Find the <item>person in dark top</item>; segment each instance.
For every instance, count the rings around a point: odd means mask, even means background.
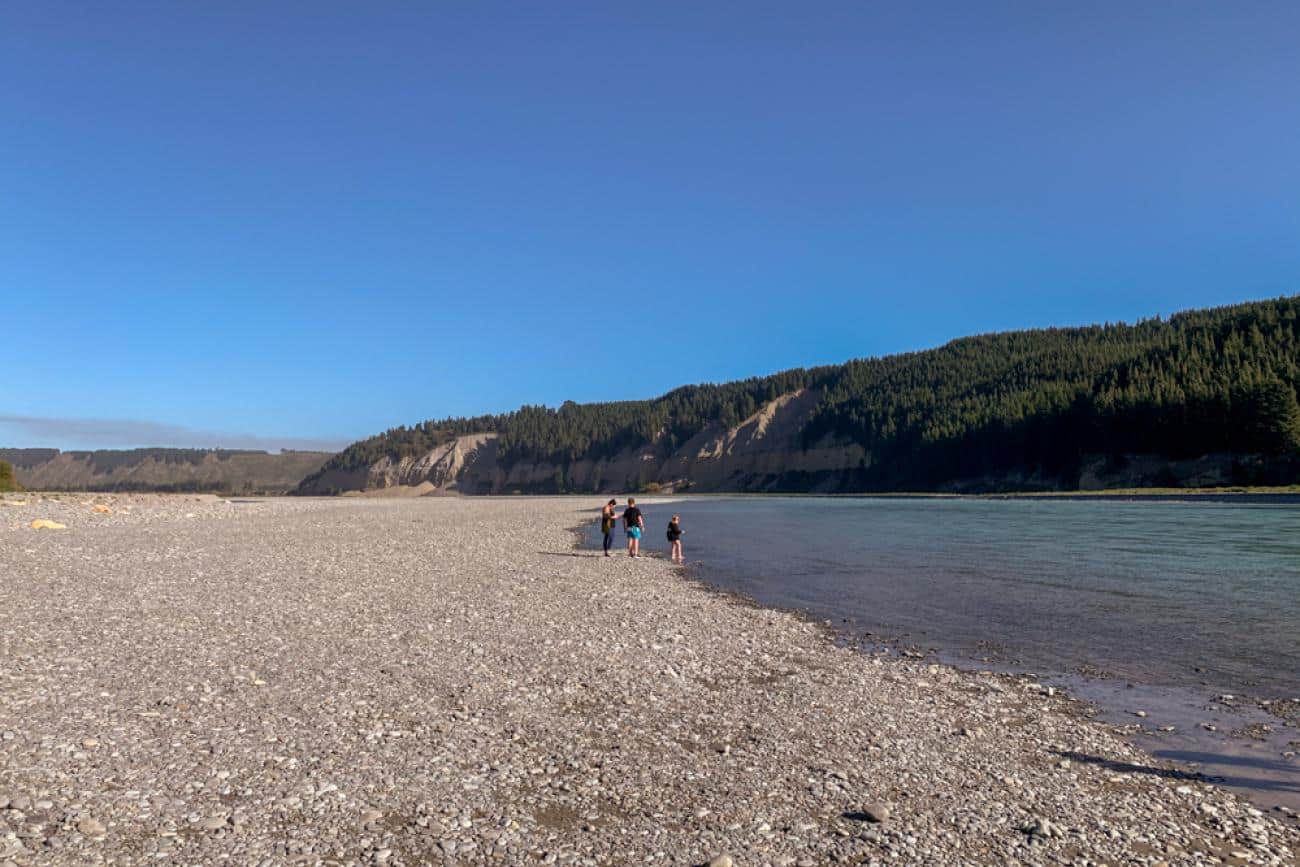
[[[674,515],[667,527],[667,539],[671,546],[671,556],[672,562],[682,564],[684,563],[684,557],[682,553],[682,547],[681,538],[684,532],[680,527],[680,515]]]
[[[639,558],[639,544],[644,528],[644,519],[641,511],[635,504],[635,498],[629,498],[622,516],[628,540],[628,551],[630,557]]]
[[[602,508],[601,529],[603,536],[604,557],[610,557],[613,541],[614,529],[616,525],[616,517],[615,513],[616,499],[612,499]]]

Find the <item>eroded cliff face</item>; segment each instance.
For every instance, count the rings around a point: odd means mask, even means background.
[[[870,455],[857,444],[827,438],[804,451],[799,434],[820,398],[816,391],[802,390],[776,398],[733,429],[714,425],[674,450],[653,444],[619,453],[607,459],[574,461],[566,465],[548,461],[520,461],[505,467],[498,462],[496,434],[466,435],[428,452],[396,461],[386,457],[368,467],[326,473],[302,493],[327,493],[352,491],[418,494],[459,492],[472,494],[571,491],[613,492],[638,489],[653,482],[665,490],[722,491],[835,491],[844,488],[846,480],[870,464]]]
[[[498,459],[497,434],[464,435],[435,449],[400,460],[384,458],[368,466],[329,471],[298,489],[303,494],[361,494],[373,496],[417,496],[460,493],[483,494],[640,491],[652,484],[664,491],[837,493],[867,490],[865,473],[873,457],[856,443],[828,437],[804,450],[800,434],[820,397],[815,391],[801,390],[774,399],[734,428],[713,425],[673,450],[661,444],[626,450],[608,458],[563,464],[547,461],[518,461],[505,466]],[[1087,456],[1077,479],[1067,479],[1015,471],[999,476],[955,480],[939,486],[939,490],[958,493],[1016,490],[1100,489],[1157,485],[1194,486],[1257,483],[1268,475],[1265,457],[1218,454],[1177,462],[1151,455]]]

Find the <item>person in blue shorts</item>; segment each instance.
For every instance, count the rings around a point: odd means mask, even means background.
[[[639,558],[639,544],[644,528],[644,519],[641,511],[635,504],[635,498],[629,498],[622,516],[628,541],[628,552],[630,557]]]

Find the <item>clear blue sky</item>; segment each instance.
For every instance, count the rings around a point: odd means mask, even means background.
[[[1300,6],[1292,2],[878,3],[112,2],[15,1],[0,8],[0,359],[0,445],[111,445],[340,442],[429,417],[508,410],[520,404],[650,397],[674,386],[920,348],[973,332],[1136,318],[1300,291]]]

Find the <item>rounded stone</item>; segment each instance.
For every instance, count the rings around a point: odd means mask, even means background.
[[[861,811],[868,821],[879,823],[885,822],[889,819],[891,814],[888,806],[882,803],[869,803],[863,807]]]

